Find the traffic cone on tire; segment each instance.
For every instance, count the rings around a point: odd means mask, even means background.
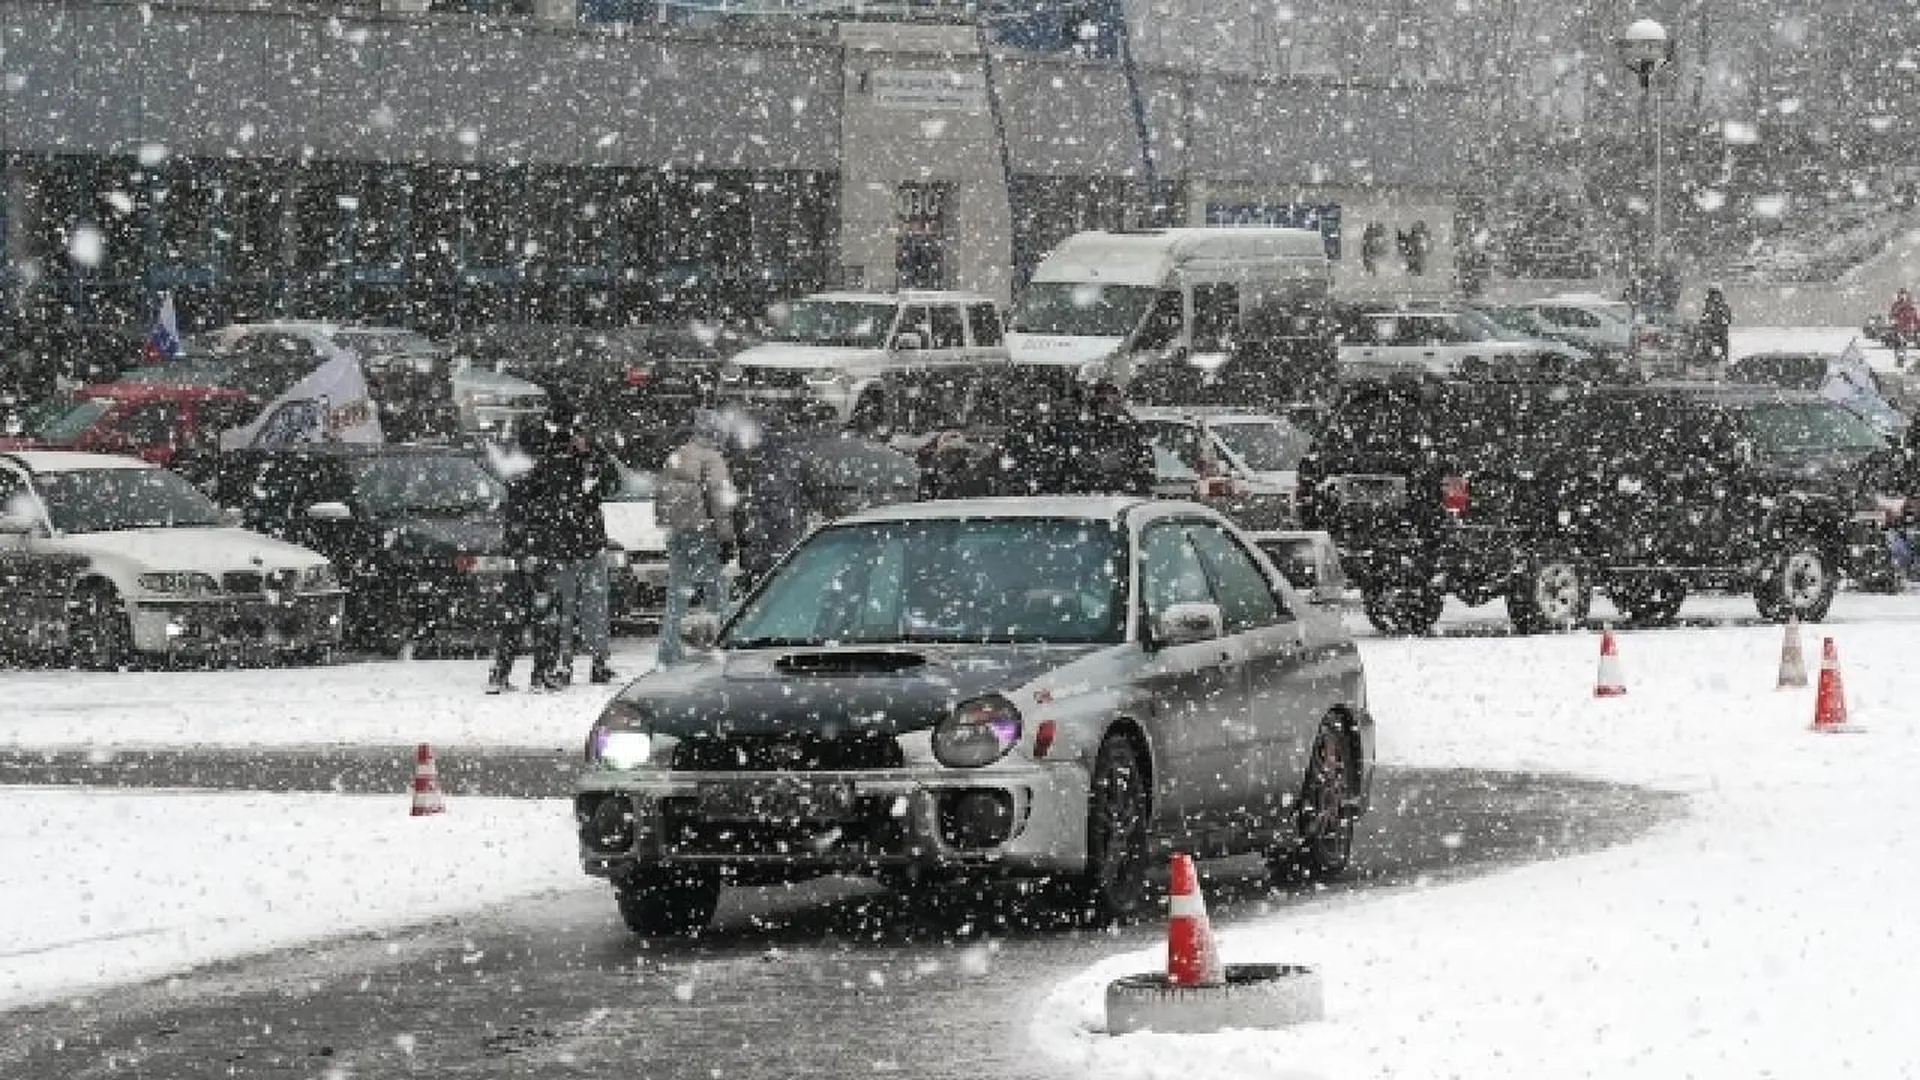
[[[1192,856],[1177,851],[1172,855],[1169,878],[1169,927],[1166,980],[1171,987],[1211,987],[1225,985],[1224,968],[1214,940]]]
[[[1820,671],[1812,730],[1824,733],[1849,733],[1863,730],[1848,723],[1847,709],[1835,642],[1830,636],[1823,639],[1822,666]]]
[[[1594,695],[1598,697],[1609,697],[1625,695],[1626,691],[1620,664],[1616,639],[1609,628],[1604,628]]]
[[[1796,615],[1791,615],[1785,626],[1776,689],[1803,688],[1808,687],[1808,679],[1802,646],[1800,626]]]
[[[437,766],[429,744],[422,743],[417,746],[415,768],[413,777],[411,816],[415,817],[443,813],[445,808],[438,780]]]

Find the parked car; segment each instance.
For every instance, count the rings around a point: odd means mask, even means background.
[[[221,505],[237,509],[248,527],[323,551],[339,568],[347,591],[346,623],[350,642],[392,653],[414,645],[475,646],[492,641],[512,564],[506,553],[500,507],[505,490],[481,451],[434,445],[310,444],[286,449],[233,451],[222,455],[215,495]]]
[[[149,375],[188,376],[181,381],[126,381],[82,387],[74,393],[64,411],[41,411],[30,430],[0,439],[0,449],[60,449],[129,455],[160,465],[172,466],[195,479],[209,456],[217,451],[219,432],[248,423],[258,412],[262,403],[244,391],[212,381],[212,374],[192,365],[156,367]]]
[[[1270,537],[1299,528],[1295,499],[1298,463],[1310,445],[1310,435],[1289,420],[1250,410],[1201,407],[1182,409],[1136,405],[1132,413],[1144,427],[1153,445],[1156,496],[1197,501],[1222,512],[1266,550]]]
[[[1728,366],[1726,376],[1729,381],[1741,384],[1820,392],[1826,385],[1840,354],[1811,351],[1776,351],[1750,354],[1736,358]],[[1909,422],[1895,398],[1903,395],[1904,381],[1896,374],[1879,372],[1868,368],[1877,396],[1851,395],[1840,403],[1859,414],[1890,440],[1898,442]]]
[[[1049,879],[1069,909],[1104,923],[1144,913],[1149,867],[1175,847],[1202,855],[1259,853],[1279,872],[1300,862],[1331,878],[1349,868],[1355,823],[1367,807],[1375,757],[1361,661],[1327,596],[1298,593],[1240,530],[1206,507],[1160,500],[1078,497],[910,504],[869,511],[818,530],[748,596],[697,660],[647,674],[624,689],[592,725],[574,802],[583,869],[612,882],[621,915],[637,934],[694,933],[712,917],[723,883],[760,884],[864,872],[906,891],[979,875]],[[688,628],[702,641],[715,633],[698,621]]]
[[[318,552],[232,526],[216,505],[183,478],[142,459],[107,454],[52,451],[0,451],[0,581],[16,590],[5,602],[36,617],[31,621],[0,620],[0,642],[15,650],[66,650],[83,667],[109,671],[137,658],[170,659],[269,650],[304,659],[323,659],[340,639],[344,593],[334,567]]]
[[[844,423],[869,431],[877,429],[886,410],[883,377],[891,373],[1008,361],[999,306],[989,297],[958,292],[909,290],[896,293],[819,293],[779,305],[762,342],[734,355],[722,368],[721,396],[737,401],[760,403],[818,402],[827,406]]]
[[[1629,618],[1650,624],[1671,621],[1689,592],[1707,588],[1751,592],[1762,618],[1816,621],[1825,615],[1843,575],[1870,582],[1890,574],[1887,513],[1863,480],[1889,452],[1883,439],[1855,414],[1817,395],[1726,384],[1384,383],[1356,386],[1301,464],[1300,495],[1304,524],[1334,536],[1346,571],[1362,589],[1368,617],[1384,633],[1424,633],[1430,629],[1448,592],[1475,606],[1502,597],[1515,627],[1524,632],[1578,624],[1587,616],[1593,587],[1602,587]]]

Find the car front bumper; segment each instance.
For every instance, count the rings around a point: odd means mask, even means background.
[[[1065,763],[964,771],[924,765],[885,771],[811,772],[589,772],[579,781],[574,802],[582,865],[586,874],[620,880],[643,867],[699,864],[725,869],[741,880],[779,881],[836,872],[869,872],[892,868],[991,870],[1021,877],[1078,871],[1085,866],[1088,775],[1082,766]],[[762,793],[835,791],[832,811],[772,809],[756,815],[739,811],[740,800]]]
[[[128,606],[133,648],[139,652],[177,654],[210,653],[232,648],[262,647],[285,650],[330,648],[340,642],[344,625],[345,594],[341,591],[301,594],[290,600],[277,601],[259,597],[180,598],[138,597]]]

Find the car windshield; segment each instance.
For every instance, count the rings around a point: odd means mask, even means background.
[[[1771,456],[1783,456],[1816,452],[1868,451],[1884,447],[1885,440],[1866,419],[1840,405],[1826,402],[1782,402],[1756,406],[1744,410],[1744,420],[1759,452]]]
[[[36,439],[52,443],[65,443],[74,441],[112,408],[114,401],[108,398],[96,398],[75,404],[63,412],[53,413],[37,418],[37,425],[28,429],[27,434]]]
[[[1297,469],[1300,461],[1309,448],[1310,436],[1300,428],[1279,420],[1249,421],[1212,424],[1212,430],[1221,441],[1254,472],[1279,472]]]
[[[1151,286],[1071,282],[1035,282],[1028,285],[1010,315],[1010,329],[1027,334],[1124,338],[1138,327],[1156,292]]]
[[[1082,519],[1016,518],[973,520],[924,520],[843,525],[817,533],[780,566],[766,586],[748,601],[721,640],[723,647],[746,648],[803,645],[928,643],[1088,643],[1121,641],[1125,630],[1125,545],[1112,523]]]
[[[101,468],[43,474],[38,481],[51,526],[65,533],[88,533],[140,528],[175,528],[217,526],[223,522],[218,507],[182,477],[165,469]]]
[[[505,492],[501,484],[477,458],[456,454],[432,455],[405,455],[370,457],[349,463],[355,495],[372,515],[407,513],[464,513],[491,509],[499,504]]]
[[[883,347],[892,328],[897,307],[894,303],[879,301],[847,301],[801,300],[787,304],[784,318],[777,320],[766,337],[770,341],[810,345],[873,348]]]

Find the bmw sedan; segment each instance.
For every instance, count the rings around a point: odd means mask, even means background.
[[[611,880],[626,924],[643,935],[695,933],[711,919],[723,884],[770,884],[830,873],[867,873],[903,891],[992,877],[1040,878],[1077,916],[1096,922],[1124,921],[1143,911],[1150,867],[1176,848],[1202,856],[1259,852],[1277,872],[1338,875],[1349,865],[1355,821],[1367,806],[1374,751],[1362,664],[1333,604],[1339,590],[1298,592],[1234,524],[1200,504],[1135,498],[1079,497],[902,504],[855,514],[816,531],[785,558],[690,661],[647,674],[626,688],[592,725],[576,790],[578,837],[584,871]]]

